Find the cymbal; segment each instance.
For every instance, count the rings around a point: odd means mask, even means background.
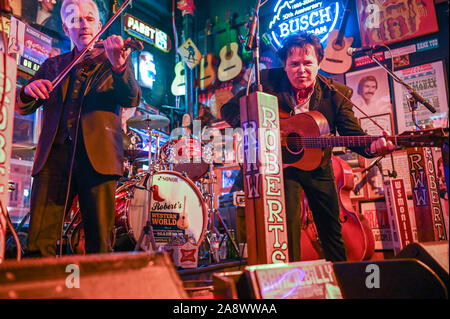
[[[127,120],[127,125],[132,128],[145,130],[150,129],[154,129],[166,127],[168,124],[169,126],[170,121],[167,117],[160,115],[143,114],[141,115],[135,116]]]
[[[12,147],[12,151],[32,151],[36,149],[37,144],[13,144]]]

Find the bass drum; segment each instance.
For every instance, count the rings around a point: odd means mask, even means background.
[[[169,242],[173,236],[188,235],[198,246],[203,241],[208,222],[207,207],[201,193],[193,182],[180,173],[171,171],[161,171],[153,174],[146,173],[138,174],[136,178],[121,185],[116,192],[116,208],[115,225],[111,239],[114,244],[114,251],[133,251],[137,242],[148,219],[149,195],[151,195],[151,221],[157,247]],[[68,236],[71,253],[76,254],[85,254],[83,224],[80,220],[72,226]],[[152,194],[146,189],[153,189]]]
[[[149,201],[151,195],[151,223],[157,247],[167,243],[176,235],[190,236],[198,246],[203,240],[208,221],[206,204],[201,193],[193,182],[180,173],[172,171],[161,171],[153,174],[145,173],[134,182],[122,186],[117,190],[116,199],[116,240],[115,251],[122,251],[133,250],[149,218]],[[152,188],[152,192],[147,191]]]

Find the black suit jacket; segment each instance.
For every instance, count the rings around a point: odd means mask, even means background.
[[[98,173],[109,175],[123,175],[123,147],[121,127],[120,107],[133,107],[138,106],[141,98],[141,90],[134,76],[133,67],[129,58],[125,71],[120,74],[113,72],[109,60],[107,60],[99,66],[87,81],[84,91],[79,93],[84,95],[81,118],[81,127],[87,154],[92,165]],[[56,135],[63,105],[63,98],[66,94],[68,79],[61,82],[51,93],[49,99],[36,101],[24,93],[24,86],[21,91],[20,96],[16,104],[16,109],[20,114],[25,115],[32,113],[43,104],[43,114],[41,135],[37,146],[32,174],[33,176],[39,173],[46,161]],[[74,55],[74,51],[45,60],[30,82],[37,79],[46,79],[53,81],[72,60]]]
[[[315,84],[314,91],[311,97],[309,109],[319,111],[326,117],[332,134],[336,134],[336,130],[342,136],[351,136],[366,135],[359,125],[357,120],[354,115],[352,108],[354,106],[333,90],[338,90],[350,99],[353,93],[352,89],[327,78],[327,84],[318,77]],[[295,102],[292,93],[292,88],[288,78],[283,68],[277,68],[275,69],[266,69],[261,71],[261,82],[264,92],[270,94],[277,96],[280,109],[289,113],[294,110]],[[223,105],[220,112],[223,119],[233,127],[240,127],[240,115],[239,98],[245,95],[245,90],[242,90],[229,101]],[[350,148],[354,151],[365,157],[373,157],[373,155],[368,153],[364,148]]]

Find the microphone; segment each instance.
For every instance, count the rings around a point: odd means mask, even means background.
[[[362,173],[368,172],[370,170],[382,160],[384,156],[380,156],[380,157],[376,159],[371,163],[370,163],[368,167],[363,170]]]
[[[436,113],[436,109],[428,102],[421,96],[415,91],[411,88],[409,91],[409,92],[413,97],[415,100],[422,104],[432,113]]]
[[[348,55],[352,56],[356,54],[368,52],[373,50],[377,48],[378,46],[379,45],[374,45],[372,46],[368,46],[356,48],[351,48],[353,47],[348,48],[347,53]]]
[[[253,49],[255,36],[256,35],[256,31],[258,16],[258,12],[257,14],[256,10],[253,16],[251,25],[249,29],[249,31],[245,45],[245,49],[248,51],[250,51]]]

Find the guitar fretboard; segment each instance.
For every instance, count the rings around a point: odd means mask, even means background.
[[[370,146],[372,142],[383,136],[320,136],[316,137],[312,136],[288,136],[285,143],[289,146],[294,146],[306,148],[327,148],[344,146],[349,147],[365,147]],[[418,147],[427,145],[428,146],[433,146],[433,141],[425,142],[419,141],[415,142],[413,138],[409,136],[392,136],[384,138],[392,141],[396,145],[416,146]]]

